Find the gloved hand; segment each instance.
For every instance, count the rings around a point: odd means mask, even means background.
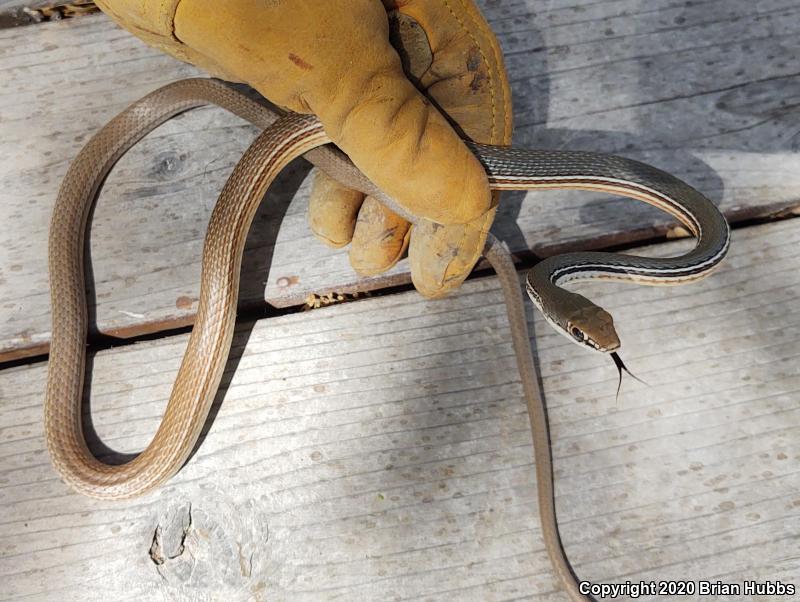
[[[323,174],[316,174],[309,209],[310,225],[316,236],[333,246],[343,246],[352,240],[351,263],[361,275],[383,272],[399,260],[410,240],[409,256],[414,284],[425,296],[441,296],[460,285],[478,259],[495,212],[496,196],[491,195],[483,169],[459,138],[456,129],[477,141],[505,145],[511,138],[510,93],[500,50],[495,37],[471,0],[238,0],[210,3],[205,0],[97,0],[98,5],[124,27],[152,45],[224,79],[247,83],[273,102],[298,112],[317,114],[329,136],[367,176],[411,214],[427,219],[410,229],[408,223],[373,199],[342,187]],[[404,59],[415,83],[406,78],[400,58],[390,43],[386,9],[397,9],[391,13],[406,41]],[[454,128],[436,107],[448,114]]]

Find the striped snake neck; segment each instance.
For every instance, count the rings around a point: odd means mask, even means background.
[[[651,258],[627,256],[622,254],[592,252],[564,254],[545,260],[542,267],[537,266],[531,285],[535,289],[541,285],[543,278],[557,287],[571,281],[597,278],[633,281],[644,284],[675,284],[694,280],[709,274],[724,257],[730,244],[730,232],[727,222],[710,200],[693,188],[675,177],[652,166],[627,158],[581,151],[537,150],[498,147],[468,143],[486,169],[492,188],[526,190],[569,189],[595,191],[627,197],[642,201],[673,216],[697,238],[697,246],[683,256],[671,258]]]
[[[726,220],[710,200],[681,180],[652,166],[626,158],[603,154],[575,151],[532,150],[494,147],[470,143],[472,149],[485,167],[492,188],[526,190],[568,189],[607,193],[642,201],[673,216],[697,238],[696,246],[682,256],[666,258],[641,257],[607,252],[581,252],[564,254],[544,259],[529,272],[526,286],[529,297],[553,327],[571,340],[591,350],[605,352],[614,351],[620,344],[610,315],[587,299],[560,287],[571,281],[592,279],[621,280],[650,285],[671,285],[691,282],[709,275],[725,256],[730,244],[730,231]]]

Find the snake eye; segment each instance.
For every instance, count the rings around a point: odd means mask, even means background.
[[[574,326],[573,325],[570,329],[571,336],[572,335],[578,342],[582,342],[585,340],[585,336],[583,332],[578,327]]]

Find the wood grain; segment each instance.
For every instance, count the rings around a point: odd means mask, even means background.
[[[14,10],[23,9],[26,7],[36,7],[49,6],[57,3],[57,2],[42,0],[0,0],[0,11],[5,12]]]
[[[240,325],[208,435],[186,467],[164,489],[131,502],[96,502],[71,493],[51,469],[42,435],[41,406],[46,365],[40,363],[0,371],[0,507],[0,595],[1,599],[296,600],[563,600],[549,566],[538,525],[529,429],[496,278],[470,280],[453,299],[432,302],[408,292]],[[628,378],[616,402],[616,374],[608,357],[586,352],[554,332],[537,314],[531,318],[552,428],[559,513],[564,544],[580,578],[606,582],[644,579],[781,580],[799,585],[800,462],[800,375],[797,370],[800,219],[737,230],[729,259],[713,277],[695,285],[671,289],[592,284],[580,290],[613,313],[623,341],[623,357],[649,388]],[[117,455],[140,451],[155,430],[187,340],[183,335],[98,352],[91,360],[90,405],[94,449],[112,448]],[[642,250],[659,256],[681,252],[687,240]]]
[[[800,75],[790,58],[800,51],[800,9],[793,0],[720,0],[698,3],[622,0],[587,3],[526,1],[481,3],[502,44],[512,81],[516,116],[516,145],[597,150],[633,156],[666,169],[700,188],[736,220],[798,207],[800,169],[795,132]],[[0,31],[0,75],[7,84],[0,101],[0,222],[7,226],[0,231],[0,359],[46,351],[49,317],[46,266],[46,235],[52,203],[69,162],[94,131],[133,100],[160,85],[197,72],[146,47],[99,15]],[[90,235],[92,314],[99,332],[126,337],[192,322],[198,291],[200,249],[211,206],[233,165],[256,131],[214,109],[195,112],[159,129],[115,169],[99,201]],[[313,238],[304,222],[308,184],[304,164],[297,164],[274,188],[251,233],[244,262],[242,308],[298,305],[311,293],[376,288],[409,281],[405,261],[383,277],[360,281],[348,266],[346,250],[329,250]],[[546,255],[576,248],[597,248],[662,235],[668,218],[643,205],[591,194],[550,193],[541,195],[506,194],[494,230],[517,253]]]
[[[45,21],[57,21],[62,19],[88,15],[99,12],[99,8],[90,0],[0,0],[0,29],[38,24]]]

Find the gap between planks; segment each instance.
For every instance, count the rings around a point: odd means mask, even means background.
[[[0,598],[76,597],[89,600],[116,599],[121,591],[150,599],[192,599],[214,582],[217,593],[233,600],[385,599],[389,598],[491,600],[514,598],[561,601],[538,528],[529,430],[496,278],[469,282],[450,300],[426,301],[412,292],[239,326],[210,429],[197,454],[167,486],[146,498],[119,503],[93,501],[71,493],[50,468],[41,431],[41,399],[46,367],[41,364],[0,371],[0,395],[6,402],[0,417]],[[798,352],[800,316],[795,307],[800,290],[800,221],[789,220],[735,231],[730,257],[713,276],[689,287],[661,288],[592,283],[579,288],[615,315],[626,360],[651,386],[626,380],[619,401],[614,399],[616,373],[607,357],[586,352],[554,332],[538,315],[528,312],[552,428],[558,508],[565,548],[581,578],[601,583],[659,579],[796,580],[800,570],[795,544],[800,536],[800,456],[794,444],[800,431]],[[187,338],[183,335],[100,352],[92,358],[90,410],[97,437],[118,453],[133,453],[147,444],[158,423]],[[157,527],[171,558],[156,566],[150,554]],[[683,252],[688,240],[636,250],[663,256]]]

